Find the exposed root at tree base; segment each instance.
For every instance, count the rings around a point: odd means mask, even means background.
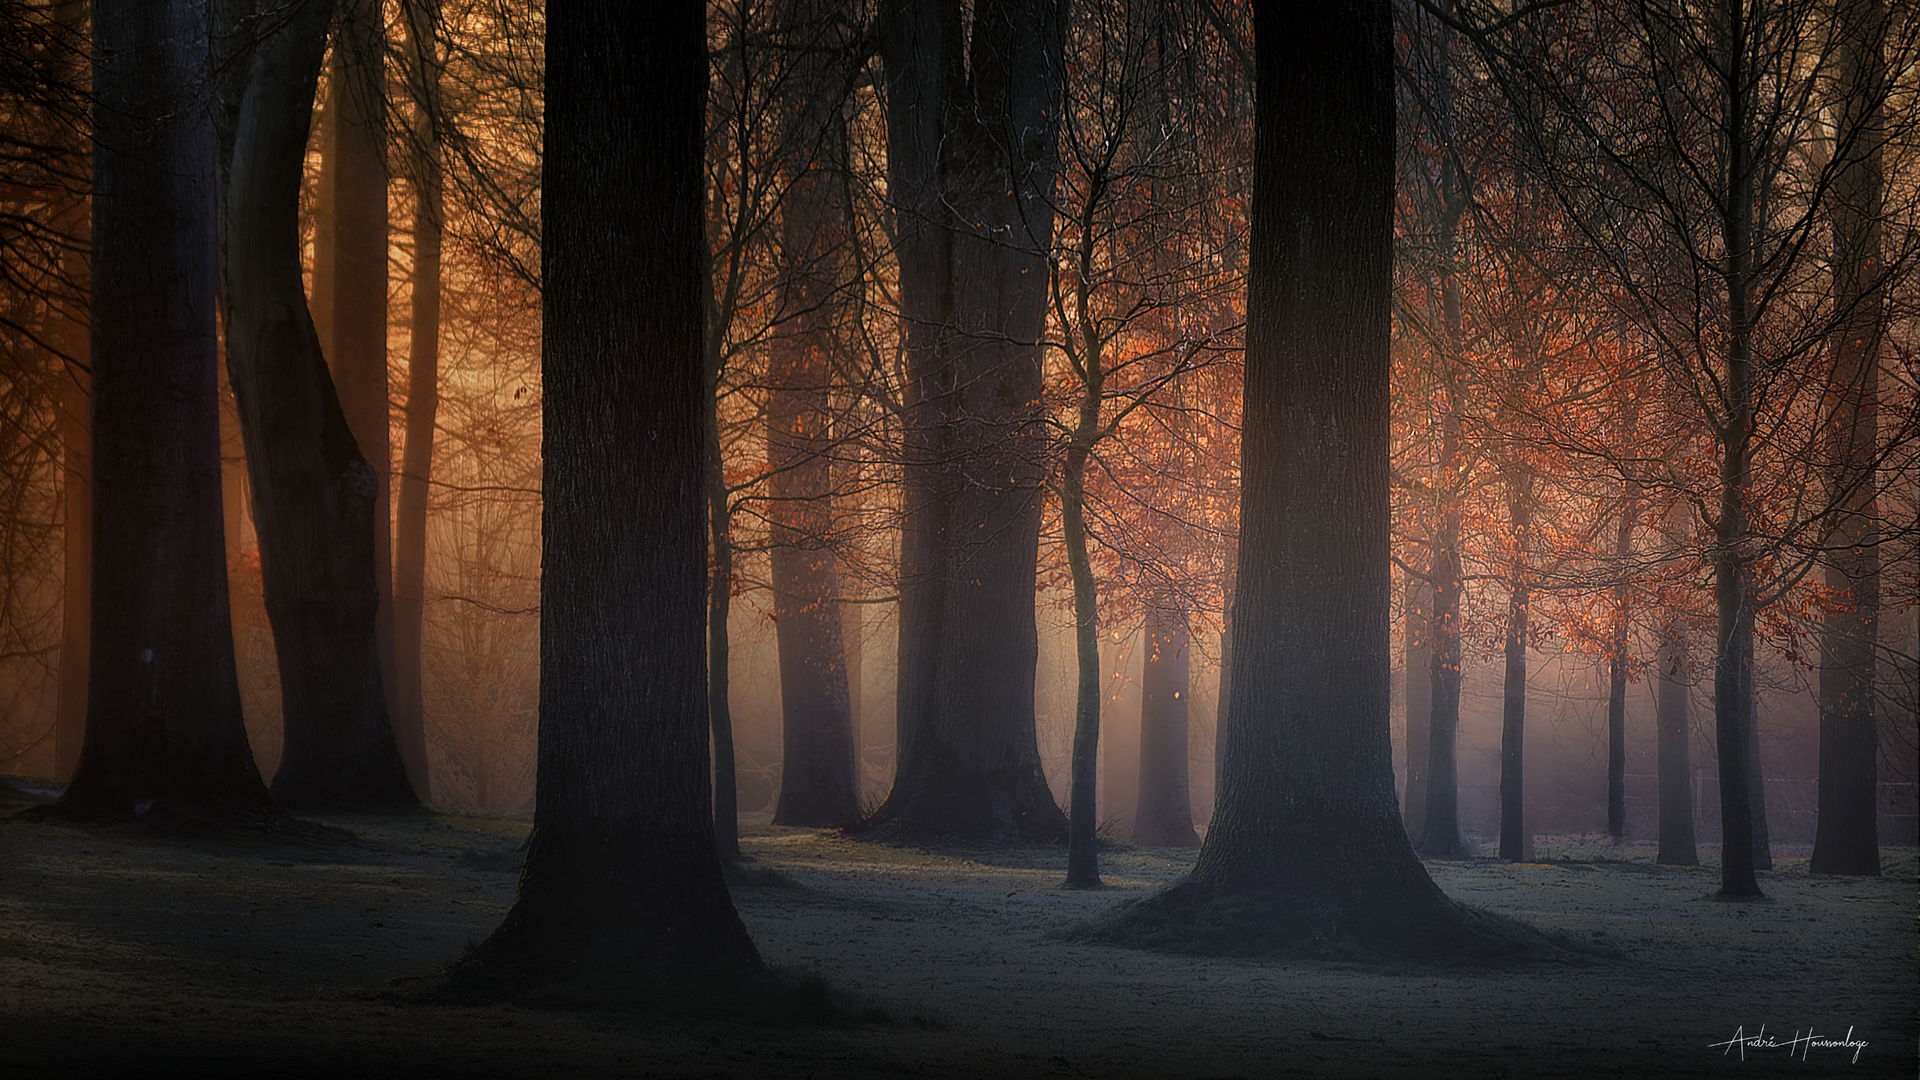
[[[878,1002],[836,986],[818,971],[774,967],[729,977],[693,972],[673,977],[607,970],[536,980],[519,978],[464,960],[433,979],[396,980],[384,997],[396,1000],[469,1005],[505,1002],[530,1008],[578,1011],[625,1011],[772,1026],[845,1027],[872,1025],[939,1026],[918,1016],[901,1021]]]
[[[1189,878],[1061,932],[1064,939],[1195,955],[1471,967],[1498,967],[1541,963],[1578,964],[1619,957],[1616,951],[1579,944],[1504,916],[1455,903],[1444,896],[1384,899],[1340,905],[1323,896],[1279,890],[1229,890]]]

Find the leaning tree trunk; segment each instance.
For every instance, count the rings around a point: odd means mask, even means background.
[[[263,812],[272,808],[246,740],[232,649],[221,510],[216,308],[216,140],[211,113],[197,96],[209,65],[208,5],[192,0],[96,0],[93,10],[96,109],[92,249],[93,536],[91,646],[85,743],[60,807],[87,815],[188,807],[212,813]]]
[[[1881,263],[1882,162],[1886,73],[1878,45],[1885,35],[1886,12],[1879,0],[1867,0],[1848,7],[1856,24],[1841,43],[1842,133],[1854,149],[1840,170],[1834,219],[1836,309],[1846,313],[1835,336],[1834,411],[1828,422],[1829,499],[1843,509],[1823,577],[1837,604],[1823,619],[1818,690],[1820,713],[1818,822],[1810,869],[1814,873],[1880,875],[1877,828],[1877,735],[1874,715],[1880,583],[1879,530],[1875,515],[1879,347],[1883,333],[1884,269]]]
[[[543,171],[543,472],[540,717],[535,820],[517,896],[499,927],[455,967],[455,976],[507,993],[562,982],[571,997],[675,995],[691,986],[760,981],[766,971],[729,897],[714,844],[703,636],[706,627],[705,438],[708,383],[703,345],[705,5],[688,0],[646,6],[613,0],[574,0],[549,7]]]
[[[1145,618],[1138,797],[1132,836],[1135,844],[1166,847],[1197,847],[1200,843],[1193,825],[1189,797],[1188,734],[1190,681],[1190,645],[1187,612],[1183,599],[1169,592],[1148,602]]]
[[[1391,755],[1389,474],[1394,100],[1390,4],[1305,5],[1266,0],[1255,4],[1258,75],[1239,554],[1229,740],[1218,809],[1191,875],[1168,889],[1124,908],[1095,933],[1105,939],[1239,953],[1300,949],[1321,956],[1351,949],[1393,955],[1453,956],[1522,938],[1452,904],[1427,876],[1402,827],[1395,798]]]
[[[1042,349],[1064,22],[1059,0],[989,0],[975,5],[971,63],[963,63],[961,5],[949,2],[890,5],[883,48],[888,80],[890,194],[895,203],[908,372],[900,615],[898,766],[893,789],[870,823],[891,834],[1059,840],[1068,824],[1048,791],[1036,744],[1033,677],[1038,653],[1034,606],[1045,443],[1040,412]]]
[[[1690,763],[1689,683],[1686,678],[1685,650],[1676,627],[1669,626],[1663,636],[1657,663],[1656,727],[1658,740],[1659,826],[1657,864],[1698,866],[1693,817],[1694,812]]]
[[[228,191],[225,272],[228,313],[228,362],[246,447],[266,594],[282,685],[284,750],[272,788],[277,800],[290,807],[415,802],[389,722],[373,634],[379,593],[375,579],[376,471],[361,454],[335,394],[302,292],[298,222],[299,180],[331,4],[314,0],[294,10],[256,49],[238,122]]]
[[[413,176],[416,196],[405,446],[398,495],[394,546],[392,691],[395,735],[412,784],[422,802],[430,800],[430,772],[425,738],[422,647],[427,518],[438,393],[443,216],[443,178],[438,123],[437,0],[411,0],[408,31],[414,116],[412,128]]]

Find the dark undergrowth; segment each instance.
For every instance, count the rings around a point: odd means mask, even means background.
[[[774,966],[749,976],[726,978],[691,976],[669,979],[636,977],[630,973],[600,972],[584,977],[527,981],[496,977],[459,963],[438,976],[396,980],[381,997],[395,1002],[458,1005],[510,1004],[533,1009],[629,1013],[777,1027],[899,1027],[940,1028],[940,1023],[920,1016],[900,1017],[876,1000],[839,987],[818,971]]]

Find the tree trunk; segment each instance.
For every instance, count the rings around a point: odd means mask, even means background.
[[[390,726],[373,639],[378,592],[375,582],[376,477],[349,430],[319,348],[303,294],[299,260],[298,190],[309,122],[331,5],[315,0],[296,10],[258,46],[238,123],[227,208],[225,279],[228,308],[228,362],[247,452],[268,609],[281,677],[285,743],[273,794],[286,807],[315,808],[344,804],[415,802]]]
[[[858,820],[859,801],[836,564],[832,549],[831,406],[836,291],[844,274],[845,234],[835,169],[839,160],[839,100],[825,85],[823,65],[808,64],[797,76],[787,118],[794,162],[783,206],[783,310],[794,314],[791,330],[773,345],[767,415],[771,542],[771,562],[783,714],[783,766],[773,823],[790,826],[846,827]]]
[[[381,0],[337,0],[331,78],[339,106],[333,191],[334,269],[330,348],[321,354],[329,359],[343,415],[361,453],[373,468],[375,486],[372,519],[373,567],[377,601],[374,634],[387,710],[396,719],[395,736],[407,761],[406,748],[418,746],[420,759],[408,762],[410,782],[424,766],[424,733],[398,728],[392,584],[392,540],[390,398],[386,345],[389,238],[386,145],[385,21]]]
[[[55,423],[63,451],[62,502],[64,511],[63,552],[62,636],[59,656],[54,739],[54,773],[61,778],[71,777],[80,755],[86,728],[91,558],[91,479],[90,324],[87,314],[89,283],[88,249],[91,241],[91,209],[89,200],[76,194],[64,204],[54,226],[73,245],[62,258],[62,268],[74,289],[70,307],[53,313],[53,340],[61,355],[53,364]],[[54,21],[79,41],[87,23],[86,0],[57,0]],[[83,133],[76,133],[66,147],[76,164],[90,160],[90,148]],[[72,85],[85,86],[84,56],[72,58]]]
[[[1187,613],[1183,600],[1169,593],[1148,602],[1145,622],[1138,800],[1132,835],[1134,844],[1165,847],[1198,847],[1199,841],[1192,822],[1189,800],[1188,738],[1190,646]]]
[[[1436,541],[1432,578],[1434,602],[1430,624],[1431,646],[1430,675],[1431,697],[1426,812],[1417,850],[1424,856],[1457,857],[1466,853],[1458,822],[1457,745],[1462,677],[1460,606],[1462,591],[1462,572],[1459,559],[1459,515],[1457,509],[1448,512]]]
[[[1071,763],[1068,867],[1065,885],[1070,888],[1100,887],[1097,834],[1099,741],[1103,675],[1099,649],[1098,596],[1087,543],[1084,481],[1092,430],[1098,424],[1097,364],[1087,372],[1095,382],[1083,386],[1078,439],[1068,449],[1063,466],[1061,493],[1063,537],[1073,586],[1076,669],[1075,721]]]
[[[1881,51],[1888,16],[1880,0],[1865,0],[1847,8],[1853,25],[1840,44],[1841,137],[1851,149],[1838,176],[1833,227],[1837,310],[1846,312],[1835,340],[1834,411],[1828,422],[1829,499],[1843,508],[1823,576],[1836,604],[1823,618],[1818,693],[1820,712],[1818,821],[1810,872],[1872,876],[1880,875],[1877,829],[1877,735],[1874,712],[1880,587],[1879,527],[1875,517],[1878,373],[1884,299],[1882,248],[1884,105],[1887,78]]]
[[[735,747],[730,712],[730,676],[729,620],[733,580],[733,552],[731,539],[730,496],[725,483],[719,437],[717,381],[719,357],[710,336],[706,346],[707,374],[704,487],[706,497],[710,561],[707,597],[707,699],[712,754],[713,827],[717,854],[730,857],[740,855]]]
[[[702,653],[707,557],[703,464],[709,383],[703,346],[705,6],[695,2],[632,6],[619,0],[573,0],[548,7],[544,165],[543,320],[544,439],[540,713],[535,821],[516,898],[499,927],[456,966],[455,975],[507,992],[559,982],[574,996],[676,995],[691,986],[762,981],[766,971],[729,897],[716,851],[708,758],[708,701]]]
[[[1237,953],[1295,949],[1437,956],[1484,945],[1488,925],[1451,904],[1427,876],[1401,826],[1394,792],[1390,734],[1389,568],[1390,318],[1394,138],[1391,16],[1389,4],[1304,5],[1269,1],[1255,3],[1258,76],[1239,558],[1233,616],[1236,638],[1228,719],[1230,744],[1217,811],[1190,877],[1123,910],[1098,937]]]
[[[1608,831],[1613,843],[1620,844],[1625,840],[1626,697],[1629,656],[1628,588],[1623,584],[1615,587],[1613,594],[1614,624],[1608,650],[1608,766],[1607,785]],[[1634,495],[1623,500],[1614,553],[1616,567],[1623,568],[1632,550],[1632,538],[1638,500]]]
[[[1410,575],[1406,586],[1404,698],[1406,771],[1403,794],[1405,828],[1410,838],[1420,838],[1425,828],[1428,782],[1428,760],[1431,752],[1432,680],[1431,622],[1433,594],[1430,584]]]
[[[413,788],[423,802],[430,800],[430,772],[426,746],[422,689],[422,646],[427,519],[438,394],[443,188],[440,141],[436,115],[439,105],[437,46],[438,0],[413,0],[407,11],[414,119],[412,128],[413,172],[416,198],[405,448],[397,503],[393,587],[393,690],[395,735]]]
[[[208,8],[195,0],[96,0],[93,11],[95,142],[92,248],[92,528],[91,651],[85,743],[60,807],[87,815],[191,807],[202,813],[260,813],[272,808],[247,744],[234,665],[222,536],[216,322],[216,139],[211,112],[195,100],[209,67]]]
[[[1691,866],[1698,865],[1694,829],[1690,759],[1689,686],[1685,671],[1685,652],[1676,628],[1669,627],[1662,641],[1659,657],[1656,714],[1659,761],[1659,846],[1657,864]]]
[[[1034,609],[1044,450],[1040,414],[1041,362],[1062,61],[1063,14],[1058,0],[985,0],[975,6],[970,63],[963,65],[960,3],[896,3],[886,13],[890,32],[882,43],[888,82],[890,196],[894,200],[908,371],[900,616],[898,765],[893,789],[870,823],[894,835],[1059,840],[1068,826],[1046,786],[1035,735],[1033,678],[1038,651]]]
[[[1511,861],[1531,860],[1532,838],[1525,821],[1524,782],[1524,744],[1527,668],[1527,626],[1530,592],[1526,585],[1516,581],[1511,586],[1505,647],[1500,787],[1500,858]]]

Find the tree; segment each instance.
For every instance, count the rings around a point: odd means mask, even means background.
[[[299,181],[332,4],[310,0],[271,29],[255,48],[234,132],[226,207],[225,264],[229,370],[241,421],[262,556],[265,596],[282,684],[284,751],[271,790],[288,807],[416,802],[391,730],[375,645],[375,621],[381,590],[376,583],[377,475],[358,447],[328,373],[304,294],[299,256]]]
[[[1188,797],[1188,719],[1191,686],[1189,676],[1190,654],[1188,612],[1178,595],[1163,594],[1147,602],[1144,636],[1138,799],[1132,834],[1133,843],[1154,846],[1198,847],[1199,841],[1193,826]]]
[[[706,74],[705,7],[690,0],[644,7],[613,0],[557,0],[548,7],[542,246],[544,411],[539,768],[534,825],[517,896],[498,929],[454,966],[454,976],[507,990],[560,982],[588,992],[670,992],[689,984],[758,979],[765,969],[727,893],[714,843],[703,649],[706,562],[703,468],[705,434],[703,153]]]
[[[1038,652],[1034,605],[1044,452],[1040,415],[1041,357],[1061,84],[1064,5],[1055,0],[988,0],[973,6],[971,43],[964,42],[959,2],[886,4],[880,48],[886,71],[889,166],[907,367],[900,600],[897,766],[893,789],[869,823],[896,835],[941,835],[1058,840],[1067,824],[1046,785],[1035,737],[1033,676]]]
[[[1099,937],[1225,953],[1289,949],[1443,956],[1519,942],[1521,937],[1451,903],[1428,877],[1402,827],[1394,794],[1389,729],[1389,475],[1393,172],[1392,24],[1387,3],[1316,5],[1256,3],[1256,136],[1245,392],[1241,531],[1233,619],[1235,637],[1225,761],[1216,811],[1192,873],[1166,890],[1120,909]]]
[[[222,530],[217,403],[215,137],[211,115],[194,96],[210,68],[207,5],[193,0],[97,0],[93,13],[96,106],[92,270],[93,530],[91,650],[86,739],[75,772],[59,806],[78,813],[150,812],[160,806],[218,813],[260,813],[272,808],[247,744],[234,667]]]
[[[1822,578],[1835,599],[1822,627],[1818,696],[1820,712],[1818,816],[1811,872],[1876,876],[1880,874],[1877,825],[1876,659],[1880,600],[1880,530],[1877,520],[1877,409],[1886,276],[1881,231],[1887,76],[1882,46],[1888,35],[1887,9],[1877,0],[1847,4],[1836,73],[1840,167],[1832,222],[1836,308],[1834,407],[1828,423],[1828,499],[1841,508]]]
[[[442,254],[444,226],[444,180],[442,163],[438,48],[439,0],[409,0],[405,7],[410,62],[408,72],[414,111],[409,143],[415,199],[412,304],[405,439],[394,536],[393,563],[393,665],[390,669],[395,731],[416,794],[425,802],[430,798],[422,691],[422,669],[427,515],[438,398]]]

